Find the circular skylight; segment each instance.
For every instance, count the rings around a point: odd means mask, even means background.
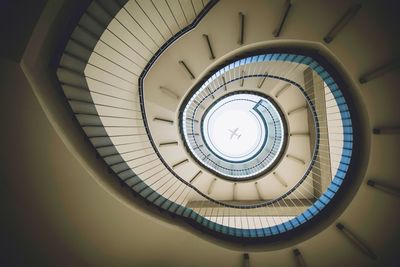
[[[247,160],[254,156],[262,146],[265,139],[267,130],[261,118],[253,108],[261,97],[248,94],[241,94],[228,97],[219,102],[211,108],[204,118],[203,125],[203,132],[206,143],[217,156],[235,162]]]
[[[183,112],[182,120],[183,136],[189,150],[199,163],[222,178],[233,180],[245,180],[259,176],[269,170],[279,159],[284,148],[285,138],[285,124],[278,108],[269,97],[250,91],[237,91],[207,102],[205,101],[200,102],[193,99],[189,100]]]

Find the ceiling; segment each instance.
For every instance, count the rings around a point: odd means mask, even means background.
[[[358,76],[399,56],[400,35],[395,1],[362,1],[362,10],[326,48],[347,73],[354,85],[356,95],[364,108],[360,110],[365,121],[364,128],[370,147],[369,160],[363,162],[365,169],[364,180],[351,202],[338,219],[361,237],[378,256],[377,261],[372,261],[359,252],[333,225],[293,246],[266,251],[248,251],[247,247],[231,249],[200,235],[169,223],[164,218],[151,216],[126,192],[122,190],[91,152],[89,145],[76,130],[76,126],[56,91],[47,71],[54,65],[49,56],[63,36],[57,31],[72,24],[67,15],[86,8],[80,1],[49,1],[44,7],[33,31],[29,30],[31,24],[15,38],[11,38],[5,50],[17,55],[23,40],[29,40],[21,61],[18,56],[1,59],[0,66],[2,138],[1,163],[1,229],[2,233],[0,262],[5,266],[242,266],[242,253],[250,252],[250,266],[297,266],[292,253],[293,248],[300,249],[308,266],[395,266],[400,238],[400,218],[397,214],[400,199],[365,186],[367,179],[374,179],[398,186],[398,164],[400,141],[398,135],[383,136],[371,135],[373,127],[398,127],[400,123],[400,106],[397,102],[399,95],[398,85],[400,74],[398,69],[363,85],[357,83]],[[348,1],[323,2],[311,1],[292,1],[293,5],[279,40],[283,43],[304,40],[321,43],[325,33],[350,5]],[[248,17],[248,27],[257,31],[249,31],[246,40],[247,44],[273,39],[272,33],[281,11],[281,1],[257,2],[257,5],[265,5],[265,9],[256,9],[237,0],[227,8],[219,9],[217,4],[211,13],[237,19],[237,5],[242,5],[242,10]],[[237,30],[227,21],[217,25],[225,36],[222,42],[215,42],[217,52],[222,54],[226,40],[237,40]],[[19,15],[14,9],[10,17]],[[33,13],[29,19],[36,20]],[[201,25],[206,28],[214,25]]]

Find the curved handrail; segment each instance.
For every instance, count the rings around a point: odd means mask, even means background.
[[[109,167],[124,181],[135,191],[156,205],[176,214],[191,218],[200,224],[216,231],[226,231],[238,236],[254,236],[253,231],[248,229],[242,229],[237,233],[228,226],[218,224],[209,220],[191,209],[169,200],[148,186],[140,177],[141,173],[134,173],[124,160],[121,157],[119,152],[112,148],[110,137],[104,129],[96,114],[88,105],[94,103],[90,96],[80,95],[78,98],[72,97],[70,103],[79,109],[84,110],[78,114],[82,116],[80,122],[88,137],[93,139],[97,138],[106,144],[95,146],[98,151],[103,148],[105,152],[101,155]],[[309,67],[319,74],[326,84],[330,87],[339,108],[344,127],[343,126],[344,144],[344,152],[342,156],[339,171],[332,184],[336,186],[328,188],[329,194],[323,195],[303,214],[298,215],[294,221],[289,221],[287,226],[281,226],[286,230],[291,229],[297,225],[301,224],[303,220],[306,221],[320,211],[322,207],[328,203],[338,189],[345,176],[352,152],[351,118],[347,108],[347,104],[335,82],[324,69],[319,68],[318,63],[309,58],[311,60],[306,64],[315,64]],[[152,65],[166,48],[170,45],[187,31],[191,29],[200,21],[199,16],[203,15],[218,1],[213,1],[207,5],[208,10],[205,8],[192,24],[192,28],[188,28],[180,31],[177,35],[168,40],[152,58],[139,77],[139,84],[140,110],[134,110],[142,115],[145,133],[138,133],[134,136],[147,136],[157,158],[161,161],[163,160],[154,143],[146,120],[146,116],[144,104],[143,81],[147,73],[150,69]],[[74,68],[60,67],[63,71],[67,71],[69,75],[76,75],[80,77],[84,77],[83,72]],[[257,208],[264,206],[255,205],[247,207],[231,205],[226,203],[217,203],[223,207],[231,207],[241,209]],[[164,165],[165,169],[159,170],[154,168],[154,173],[161,173],[166,170],[173,175],[173,170],[164,164],[165,161],[156,166]],[[288,54],[277,54],[276,60],[281,56],[284,60],[288,59],[292,56]],[[272,230],[268,230],[263,228],[264,235],[274,234]],[[197,190],[184,181],[179,181],[186,186],[195,191]],[[97,116],[97,120],[93,118],[82,117],[85,116]],[[204,198],[215,203],[213,200],[203,195]],[[82,81],[83,90],[87,87]],[[303,60],[307,61],[309,59],[303,56]],[[75,57],[75,60],[85,61]],[[78,82],[75,86],[81,86]],[[315,128],[319,129],[318,123]],[[279,227],[276,227],[279,234]],[[152,162],[150,161],[142,165]]]

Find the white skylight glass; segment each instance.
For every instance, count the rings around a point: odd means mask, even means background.
[[[208,90],[202,86],[202,90],[197,91],[187,104],[183,112],[182,120],[183,132],[187,146],[190,151],[200,163],[215,173],[228,179],[249,179],[265,172],[278,161],[279,157],[282,153],[285,142],[285,129],[281,114],[270,98],[261,94],[248,91],[241,91],[229,94],[209,102],[203,100],[208,97],[201,93]]]
[[[212,107],[206,115],[203,122],[203,133],[206,143],[214,153],[227,160],[236,162],[246,160],[254,156],[262,146],[264,138],[266,138],[266,129],[264,124],[257,113],[253,109],[257,103],[262,99],[259,96],[247,94],[242,94],[238,95],[233,95],[222,100]]]

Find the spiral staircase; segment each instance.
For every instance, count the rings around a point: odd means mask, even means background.
[[[397,174],[399,107],[396,103],[399,62],[396,47],[399,43],[399,33],[392,20],[395,3],[389,1],[348,3],[344,1],[334,3],[287,1],[151,1],[97,1],[81,3],[47,3],[21,60],[21,69],[51,124],[78,162],[82,173],[90,173],[102,193],[113,198],[114,204],[129,214],[120,233],[98,242],[83,233],[84,239],[112,248],[112,254],[122,258],[111,261],[114,256],[85,256],[89,265],[116,266],[156,265],[166,261],[167,265],[256,266],[270,265],[275,266],[396,266],[400,261],[395,253],[399,235],[396,207],[398,203]],[[205,127],[216,108],[226,104],[223,99],[258,103],[252,108],[265,124],[262,136],[269,135],[256,156],[243,163],[226,160],[210,146],[213,141]],[[103,209],[98,206],[104,219],[115,222],[127,217],[107,218],[112,206]],[[134,244],[135,252],[116,244],[122,234],[126,247]],[[134,222],[136,216],[143,217],[140,224]],[[268,142],[282,141],[275,147]],[[67,18],[61,22],[54,14]],[[276,115],[270,115],[272,107],[276,108]],[[85,186],[78,195],[86,195]],[[149,258],[161,252],[154,261]],[[277,130],[276,120],[283,126]],[[80,178],[73,185],[80,187]],[[134,237],[139,230],[140,240]],[[89,232],[97,234],[94,227]]]

